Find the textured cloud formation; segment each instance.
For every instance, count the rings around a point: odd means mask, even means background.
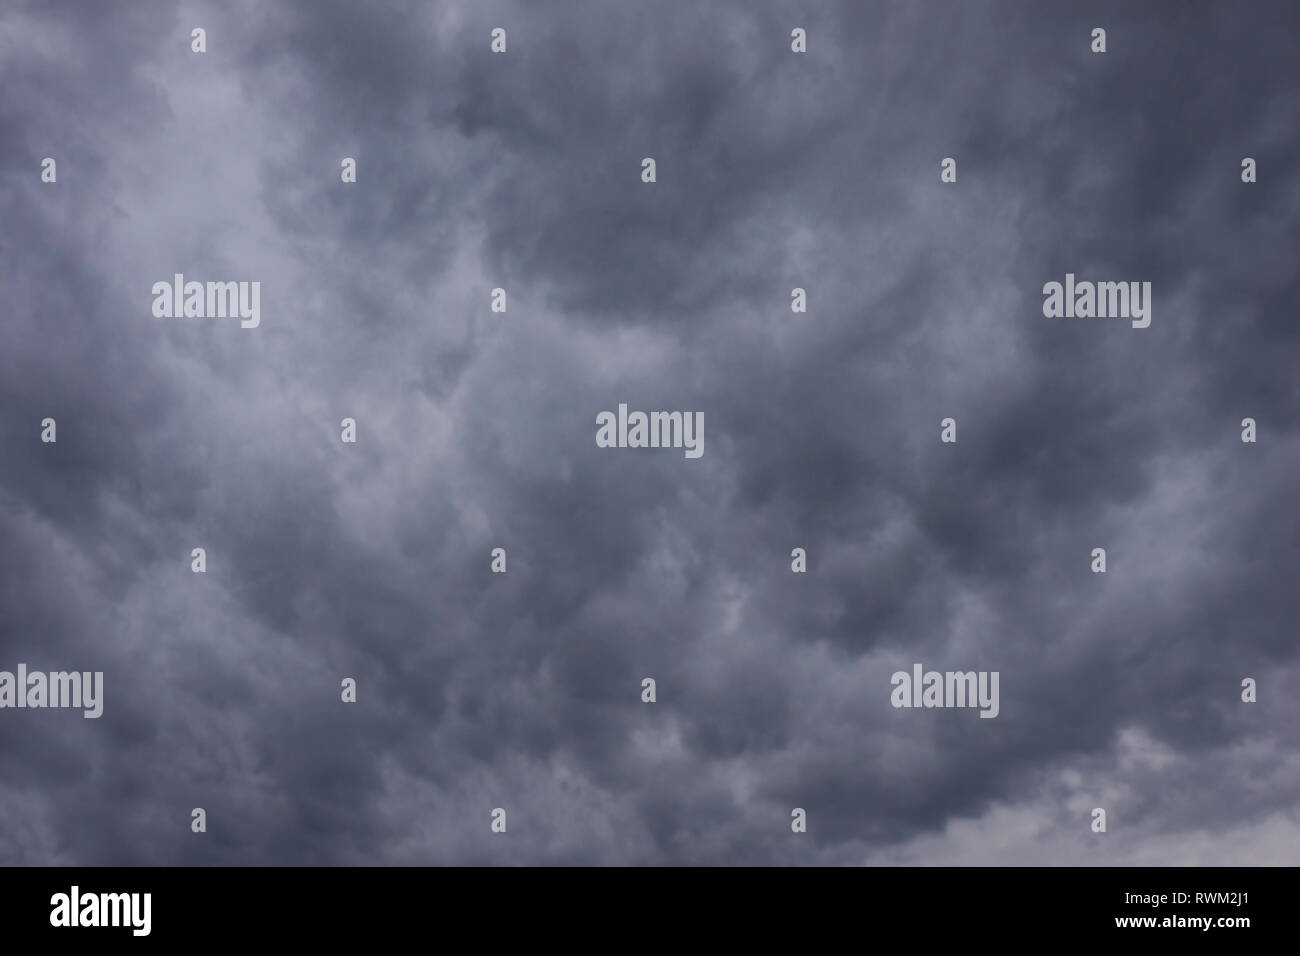
[[[485,864],[1291,863],[1300,828],[1298,555],[1300,211],[1300,64],[1294,5],[1118,4],[1068,10],[1036,4],[550,3],[41,3],[0,13],[0,668],[103,670],[104,717],[54,710],[0,710],[0,862],[34,864]],[[889,675],[918,661],[937,670],[999,670],[1001,714],[891,708]],[[618,406],[703,411],[705,455],[596,448],[595,414]],[[259,329],[226,320],[153,318],[150,286],[174,275],[263,283]],[[1153,324],[1043,317],[1041,287],[1064,276],[1153,282]],[[508,573],[489,574],[491,548],[508,549]],[[939,443],[940,419],[958,420],[958,444]],[[1258,159],[1259,183],[1240,182],[1241,157]],[[791,548],[808,549],[808,574],[790,573]],[[790,53],[792,27],[808,29],[808,54]],[[338,181],[343,156],[358,159],[357,184]],[[508,834],[490,833],[491,808],[507,808]],[[1092,807],[1108,809],[1108,833],[1089,832]],[[1107,548],[1108,573],[1089,572],[1091,548]],[[208,833],[190,833],[190,808],[207,809]],[[1107,54],[1089,52],[1093,26],[1108,29]],[[808,833],[791,834],[790,808],[807,809]],[[495,26],[508,30],[508,54],[488,52]],[[1257,445],[1238,439],[1245,416],[1260,422]],[[58,183],[39,182],[44,156],[58,159]],[[191,548],[207,549],[208,573],[190,573]],[[808,314],[790,312],[793,287],[808,289]],[[339,442],[342,418],[357,419],[357,445]],[[958,183],[938,181],[945,156],[958,159]],[[357,678],[358,703],[340,702],[342,677]],[[1259,681],[1259,703],[1239,701],[1245,676]],[[40,443],[42,418],[58,420],[58,443]],[[508,313],[488,311],[495,286],[508,290]],[[189,52],[194,26],[206,28],[208,53]],[[644,156],[657,159],[658,182],[640,183]],[[657,679],[658,702],[640,703],[644,676]]]

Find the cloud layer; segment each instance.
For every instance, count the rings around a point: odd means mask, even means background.
[[[1300,63],[1294,5],[1103,4],[1084,12],[1033,4],[553,3],[134,3],[121,9],[42,1],[0,13],[0,448],[0,668],[103,670],[105,712],[0,710],[0,862],[12,864],[1290,864],[1300,831],[1295,578],[1300,571],[1298,329]],[[889,675],[918,661],[937,670],[999,670],[1001,714],[891,708]],[[618,406],[704,412],[705,455],[596,448],[595,414]],[[152,317],[150,286],[174,275],[262,282],[262,323]],[[1153,283],[1152,322],[1043,318],[1041,287],[1067,274]],[[958,183],[939,183],[942,158],[958,159]],[[1107,28],[1108,53],[1089,52],[1092,27]],[[208,833],[190,833],[190,808],[206,808]],[[1259,703],[1240,702],[1241,678],[1258,680]],[[492,548],[508,550],[508,573],[489,573]],[[1258,159],[1259,182],[1240,182],[1243,156]],[[191,548],[207,549],[208,573],[190,573]],[[357,158],[357,183],[339,182],[342,157]],[[1107,548],[1107,574],[1089,572],[1092,548]],[[942,418],[958,420],[958,443],[939,442]],[[489,832],[492,808],[508,810],[506,835]],[[808,574],[790,573],[793,547],[807,549]],[[1108,833],[1089,832],[1095,806],[1108,809]],[[57,158],[58,183],[39,181],[44,156]],[[807,289],[808,313],[791,313],[791,288]],[[791,833],[791,808],[807,809],[808,833]],[[808,53],[789,51],[794,26],[808,30]],[[344,676],[358,680],[358,703],[339,701]],[[489,311],[491,288],[507,289],[508,312]],[[1245,416],[1259,421],[1257,444],[1239,441]],[[58,443],[39,441],[44,417],[58,420]],[[496,26],[508,30],[506,55],[488,50]],[[342,418],[357,420],[358,443],[340,442]],[[639,181],[645,156],[657,159],[657,183]],[[207,30],[207,53],[189,50],[195,26]],[[657,680],[657,703],[639,700],[645,676]]]

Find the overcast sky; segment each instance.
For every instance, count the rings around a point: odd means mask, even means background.
[[[1300,279],[1300,17],[1293,3],[620,2],[38,3],[5,3],[0,43],[0,669],[103,671],[103,718],[55,710],[0,710],[0,862],[11,864],[1293,864],[1300,839],[1300,513]],[[703,412],[705,454],[596,447],[596,414],[619,407]],[[1000,711],[892,708],[890,674],[913,667],[1000,672]],[[1044,318],[1042,286],[1066,276],[1153,283],[1152,320]],[[151,286],[173,277],[261,282],[261,321],[155,318]],[[807,54],[790,52],[792,28],[807,29]],[[1107,833],[1090,832],[1092,807],[1107,809]],[[940,183],[942,158],[957,159],[957,183]],[[492,288],[507,289],[508,312],[489,311]],[[807,549],[808,573],[791,573],[792,548]],[[494,547],[507,549],[508,573],[490,573]],[[1258,680],[1258,703],[1241,702],[1242,678]],[[790,311],[792,288],[807,289],[807,314]],[[357,159],[357,183],[340,182],[342,158]],[[942,418],[957,419],[957,443],[940,442]],[[1107,573],[1090,572],[1092,548],[1107,549]],[[1258,443],[1241,442],[1242,418],[1257,419]],[[507,53],[489,51],[492,28],[507,30]],[[57,159],[57,183],[41,183],[42,158]],[[192,548],[206,548],[207,573],[190,572]],[[1258,183],[1240,181],[1245,156],[1258,160]],[[357,420],[357,444],[340,441],[342,418]],[[207,833],[190,832],[192,808],[207,810]],[[642,158],[657,160],[657,183],[641,183]],[[44,417],[57,419],[57,443],[39,440]],[[206,29],[207,53],[191,53],[192,28]],[[357,703],[340,700],[342,678],[356,678]],[[807,810],[807,833],[791,832],[793,807]]]

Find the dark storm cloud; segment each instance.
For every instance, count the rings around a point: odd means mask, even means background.
[[[936,12],[924,5],[678,4],[248,4],[245,8],[138,6],[120,16],[32,4],[3,18],[4,293],[3,636],[1,665],[105,670],[105,717],[3,711],[0,859],[28,863],[505,863],[1222,862],[1273,861],[1295,827],[1294,654],[1298,397],[1292,384],[1298,214],[1294,11],[1163,4],[1066,12],[1028,3]],[[151,318],[148,288],[179,270],[194,278],[262,281],[262,327]],[[892,709],[889,674],[912,665],[1001,671],[1001,715]],[[704,457],[595,447],[595,414],[618,406],[704,411]],[[1040,288],[1065,275],[1153,282],[1153,323],[1043,318]],[[1100,804],[1123,840],[1087,841],[1088,810]],[[59,157],[59,184],[38,183],[42,156]],[[1239,703],[1241,677],[1260,679],[1260,703]],[[1260,183],[1239,183],[1243,155],[1260,159]],[[507,56],[487,52],[494,26],[510,31]],[[958,158],[958,185],[938,183],[942,157]],[[809,54],[788,52],[794,25],[809,29]],[[1260,420],[1258,445],[1237,440],[1244,416]],[[45,415],[59,419],[58,445],[37,441]],[[338,183],[341,157],[358,158],[358,183]],[[790,548],[808,549],[809,574],[790,574]],[[208,54],[189,53],[189,29],[208,29]],[[338,701],[341,677],[358,678],[358,704]],[[508,549],[508,574],[488,573],[491,548]],[[1095,25],[1107,27],[1110,53],[1087,51]],[[789,833],[793,806],[809,810],[809,833]],[[495,806],[509,811],[508,836],[488,832]],[[492,287],[508,289],[508,313],[487,311]],[[808,289],[809,314],[790,313],[792,287]],[[209,833],[188,831],[193,806],[208,809]],[[208,549],[208,574],[188,571],[193,546]],[[1087,571],[1095,546],[1108,548],[1108,574]],[[358,420],[358,445],[338,442],[345,416]],[[937,440],[945,416],[958,419],[957,445]],[[658,703],[639,703],[643,676],[658,680]],[[658,160],[658,183],[638,181],[643,156]],[[1219,841],[1178,843],[1210,825]]]

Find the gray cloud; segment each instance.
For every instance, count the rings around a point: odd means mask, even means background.
[[[986,9],[765,3],[623,5],[135,4],[122,13],[35,2],[2,14],[0,419],[0,666],[105,671],[105,715],[96,721],[63,711],[0,711],[0,861],[29,864],[483,863],[492,864],[1284,863],[1297,831],[1294,479],[1300,460],[1300,398],[1294,385],[1297,225],[1295,11],[1162,3],[1068,12],[1008,1]],[[891,708],[889,674],[917,661],[936,669],[1001,671],[1001,716]],[[262,327],[151,316],[149,286],[173,275],[262,282]],[[595,415],[618,405],[704,411],[705,456],[596,448]],[[1153,324],[1043,318],[1040,287],[1066,274],[1153,282]],[[1110,833],[1088,833],[1091,807],[1108,807]],[[510,31],[506,57],[487,52],[493,26]],[[958,185],[938,183],[942,157],[958,158]],[[809,29],[809,54],[788,52],[794,25]],[[358,158],[358,183],[337,181],[342,156]],[[1095,25],[1108,28],[1110,53],[1087,51]],[[1243,676],[1259,680],[1259,704],[1239,703]],[[208,54],[189,53],[191,27],[208,29]],[[790,574],[791,548],[808,549],[809,574]],[[1259,444],[1237,440],[1244,416],[1259,420]],[[358,420],[358,445],[338,442],[341,418]],[[1260,182],[1239,182],[1244,155],[1259,159]],[[641,157],[657,158],[658,183],[639,183]],[[338,701],[342,676],[358,679],[358,703]],[[59,160],[59,183],[39,183],[45,155]],[[956,446],[937,440],[945,416],[959,420]],[[792,287],[808,289],[809,313],[790,313]],[[1108,548],[1108,574],[1087,570],[1095,546]],[[38,441],[43,417],[58,419],[58,444]],[[189,551],[207,548],[208,574],[189,572]],[[488,573],[496,546],[509,550],[508,574]],[[505,838],[487,828],[496,806],[510,814]],[[487,310],[494,286],[508,289],[508,313]],[[209,833],[188,831],[194,806],[207,808]],[[789,832],[794,806],[808,809],[808,834]],[[643,676],[657,678],[658,703],[639,702]]]

